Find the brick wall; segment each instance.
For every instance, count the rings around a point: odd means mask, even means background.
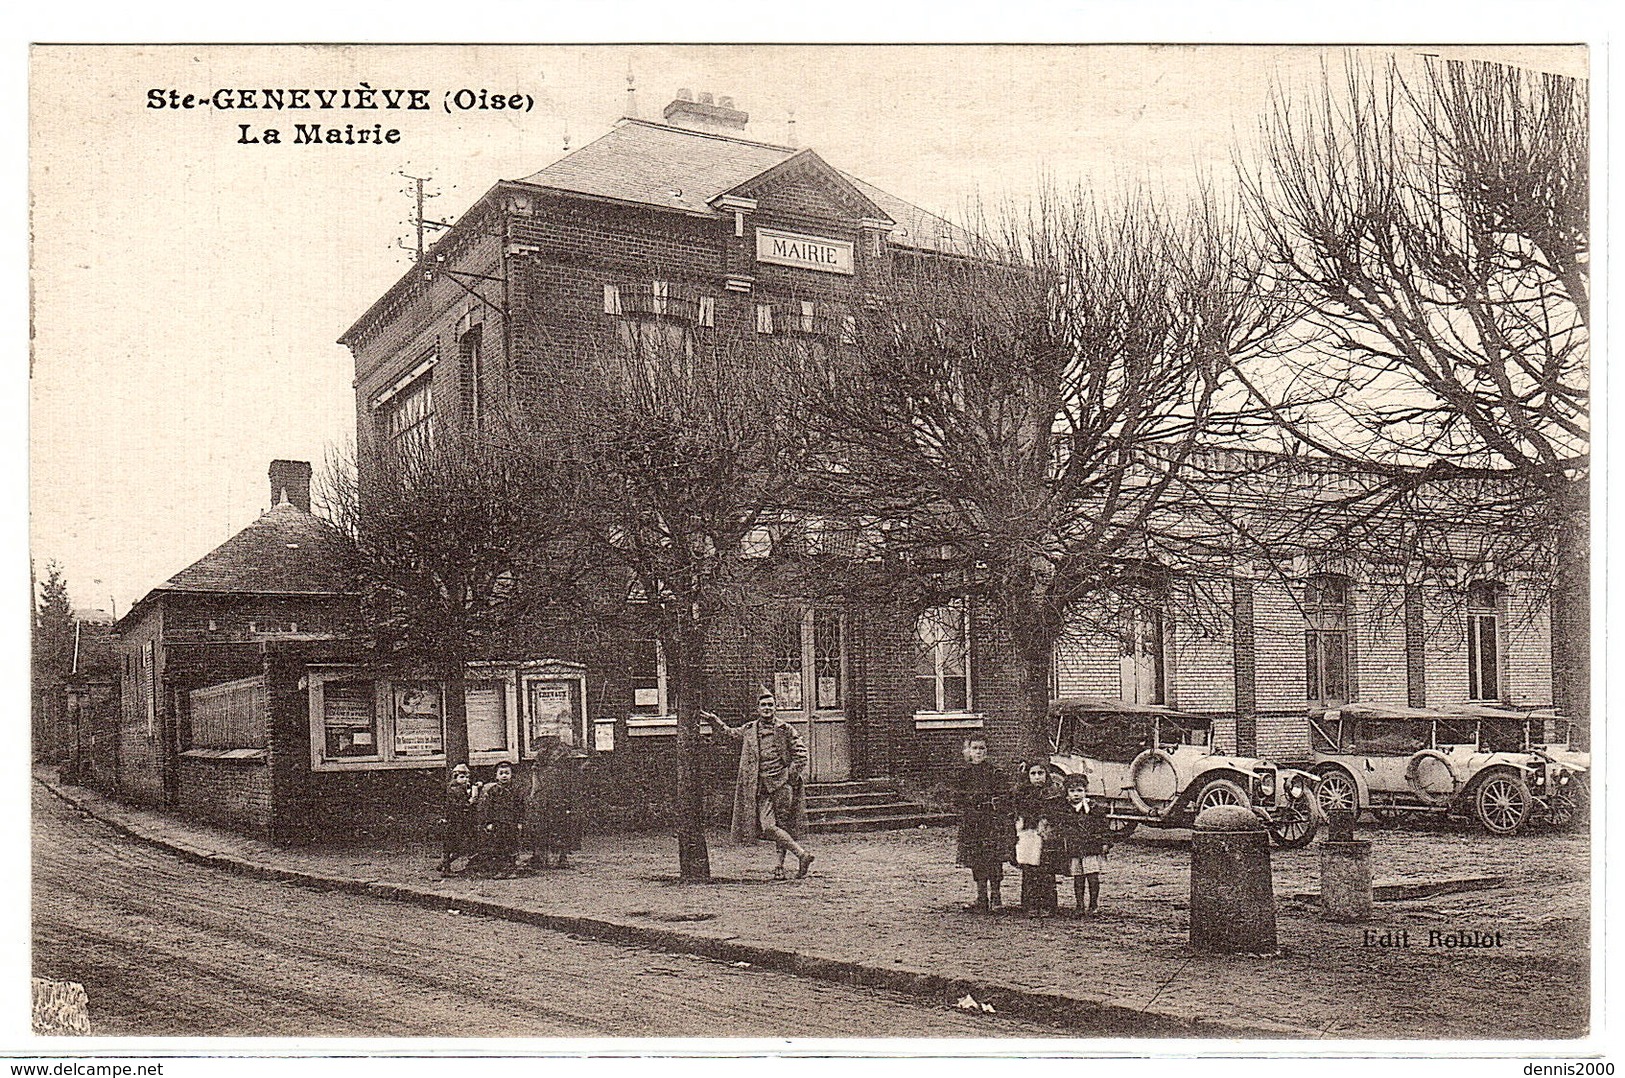
[[[164,598],[164,643],[169,647],[184,643],[213,645],[234,642],[257,642],[271,635],[340,635],[352,632],[359,626],[359,616],[355,601],[327,597],[305,598],[241,595],[179,595]]]
[[[1503,664],[1508,702],[1521,706],[1546,706],[1552,704],[1553,688],[1552,649],[1549,592],[1537,581],[1519,577],[1511,583],[1506,594],[1503,631],[1506,652]]]
[[[152,604],[134,622],[125,626],[119,641],[121,718],[116,749],[117,770],[116,787],[121,796],[137,803],[162,804],[165,799],[163,747],[160,706],[149,713],[149,701],[153,700],[152,688],[155,682],[161,686],[162,649],[157,646],[162,627],[162,609],[160,604]],[[155,677],[146,664],[146,648],[150,643],[159,674]]]
[[[1295,595],[1288,585],[1274,580],[1260,580],[1253,583],[1252,610],[1255,674],[1256,712],[1253,722],[1254,753],[1261,758],[1286,763],[1306,759],[1309,753],[1308,725],[1305,708],[1307,693],[1305,677],[1305,621]]]
[[[183,754],[179,760],[180,781],[177,808],[189,817],[263,836],[270,834],[273,809],[270,770],[266,761],[197,758]]]
[[[1302,712],[1307,696],[1305,677],[1305,622],[1296,598],[1285,584],[1273,580],[1255,582],[1253,592],[1253,618],[1256,668],[1255,681],[1256,702],[1260,712],[1290,708]],[[1266,743],[1261,721],[1259,736],[1261,746]]]
[[[1282,764],[1306,763],[1311,754],[1307,716],[1301,704],[1298,709],[1290,711],[1262,711],[1255,717],[1256,733],[1256,747],[1254,753],[1257,757]]]
[[[1352,592],[1350,614],[1354,654],[1351,660],[1354,671],[1353,685],[1356,698],[1363,702],[1403,707],[1408,703],[1408,673],[1404,617],[1403,584],[1395,580],[1374,578],[1357,585]]]
[[[1081,619],[1072,618],[1056,650],[1056,684],[1058,696],[1088,696],[1110,698],[1122,698],[1121,671],[1121,644],[1116,637],[1085,625]]]
[[[1466,700],[1468,696],[1468,671],[1463,598],[1457,589],[1428,584],[1422,587],[1422,617],[1425,688],[1428,705],[1434,707]]]
[[[1201,616],[1170,619],[1169,647],[1172,676],[1168,704],[1182,710],[1206,713],[1233,713],[1236,708],[1232,627],[1228,610],[1204,609]],[[1185,610],[1193,610],[1196,603],[1189,601],[1183,604]]]

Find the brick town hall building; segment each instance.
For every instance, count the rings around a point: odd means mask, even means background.
[[[909,268],[928,274],[931,262],[967,249],[957,227],[833,167],[814,151],[753,141],[731,100],[680,96],[664,109],[664,123],[624,118],[606,135],[523,180],[497,183],[435,248],[432,257],[469,274],[463,281],[409,272],[340,338],[355,354],[359,442],[404,437],[425,424],[477,423],[483,410],[516,402],[533,404],[549,370],[626,335],[626,325],[658,314],[704,340],[840,330],[813,312],[854,308],[881,295],[888,271]],[[1057,658],[1057,692],[1161,703],[1212,714],[1220,746],[1292,759],[1308,752],[1306,700],[1354,696],[1349,671],[1358,669],[1360,699],[1399,705],[1461,701],[1476,693],[1523,706],[1551,703],[1549,629],[1538,589],[1510,579],[1495,587],[1500,639],[1493,670],[1470,672],[1464,613],[1459,597],[1422,591],[1379,604],[1374,592],[1390,585],[1354,567],[1304,565],[1299,575],[1333,580],[1316,590],[1361,606],[1414,607],[1411,620],[1348,617],[1311,628],[1292,586],[1264,579],[1238,582],[1235,597],[1245,616],[1217,632],[1156,618],[1154,640],[1074,637]],[[773,686],[782,710],[809,737],[815,781],[928,773],[954,762],[965,730],[984,729],[1001,759],[1015,746],[1016,696],[997,645],[978,630],[976,611],[950,607],[927,616],[918,635],[897,629],[899,620],[826,607],[785,610],[776,622],[741,630],[769,641],[768,654],[746,657],[726,638],[711,642],[714,708],[730,719],[745,711],[758,686]],[[623,650],[512,657],[580,663],[587,695],[575,734],[627,776],[668,772],[673,729],[658,652],[650,641],[627,641]],[[1336,683],[1319,684],[1305,657],[1310,646],[1342,651],[1320,659]]]
[[[655,316],[702,341],[842,331],[816,312],[884,301],[882,280],[896,269],[928,273],[933,262],[966,250],[955,226],[832,166],[814,151],[753,141],[731,100],[678,96],[659,123],[632,119],[529,177],[492,186],[428,253],[439,273],[415,265],[339,338],[354,353],[358,446],[363,453],[390,440],[469,426],[501,408],[544,406],[550,372],[607,346]],[[1526,707],[1552,703],[1550,623],[1540,588],[1514,574],[1463,566],[1458,582],[1415,585],[1357,565],[1305,563],[1221,582],[1226,616],[1217,627],[1153,611],[1123,633],[1073,634],[1056,659],[1056,693],[1161,704],[1213,717],[1216,746],[1290,762],[1308,755],[1310,701],[1346,699],[1413,707],[1485,699]],[[920,619],[812,603],[782,605],[763,624],[735,626],[708,642],[710,707],[731,721],[748,714],[759,686],[769,686],[812,748],[812,781],[942,776],[968,730],[985,732],[1000,762],[1016,752],[1019,703],[1009,664],[974,603],[936,609]],[[243,822],[286,839],[386,828],[432,800],[445,754],[438,683],[364,670],[326,642],[320,655],[265,648],[259,686],[238,679],[243,698],[269,714],[254,730],[266,788],[287,801]],[[477,768],[528,757],[533,737],[564,726],[589,753],[599,822],[651,823],[663,813],[673,783],[675,726],[659,649],[649,640],[563,633],[471,667],[468,700],[471,758]],[[159,701],[198,686],[142,687],[152,646],[134,635],[126,648],[127,757],[139,759]],[[193,771],[233,766],[199,755],[169,758],[171,786]],[[732,774],[720,744],[709,763],[718,790]],[[230,737],[215,737],[212,752],[228,756]]]

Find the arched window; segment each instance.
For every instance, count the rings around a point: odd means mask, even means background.
[[[1469,698],[1476,700],[1496,700],[1500,698],[1500,680],[1499,615],[1502,592],[1502,586],[1492,581],[1475,581],[1469,585],[1467,593],[1467,638]]]
[[[955,600],[950,604],[926,610],[918,619],[916,629],[917,646],[915,662],[916,699],[915,710],[922,713],[951,713],[968,711],[972,705],[969,654],[969,621],[964,600]]]
[[[1308,578],[1303,585],[1303,608],[1306,620],[1306,686],[1308,699],[1336,703],[1348,702],[1352,698],[1349,673],[1349,621],[1348,614],[1349,582],[1346,577],[1333,574],[1321,574]]]
[[[477,430],[483,427],[485,419],[486,376],[482,343],[483,327],[476,323],[458,338],[458,345],[464,389],[465,416],[470,427]]]

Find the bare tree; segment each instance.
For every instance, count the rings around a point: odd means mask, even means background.
[[[579,521],[595,537],[602,567],[618,569],[633,601],[621,605],[621,615],[659,643],[677,722],[676,828],[681,880],[710,879],[709,855],[704,830],[700,727],[709,630],[720,618],[744,609],[762,594],[761,562],[741,555],[748,541],[783,511],[807,453],[781,376],[767,353],[720,332],[702,328],[697,297],[661,283],[646,281],[621,287],[616,334],[564,372],[550,414],[571,431],[594,482],[590,502]]]
[[[324,511],[356,547],[363,613],[382,663],[433,672],[444,684],[445,756],[447,769],[469,760],[465,691],[467,662],[481,658],[543,612],[571,597],[586,564],[571,505],[579,498],[579,471],[556,455],[530,430],[496,416],[480,430],[435,431],[383,445],[358,460],[331,463],[324,485]]]
[[[1023,702],[1022,751],[1048,752],[1047,711],[1054,648],[1074,607],[1120,607],[1126,595],[1161,592],[1174,574],[1213,552],[1199,521],[1177,511],[1182,472],[1207,439],[1237,437],[1246,417],[1227,412],[1225,380],[1278,330],[1278,310],[1260,284],[1261,260],[1229,216],[1205,198],[1177,214],[1140,195],[1110,207],[1048,193],[1021,217],[983,227],[967,257],[933,260],[897,273],[879,303],[853,320],[847,344],[810,354],[804,391],[831,434],[831,466],[821,471],[823,509],[884,537],[869,576],[848,585],[881,590],[919,612],[958,597],[980,598],[993,613],[996,634],[1009,642]]]
[[[1588,93],[1584,82],[1487,63],[1432,62],[1411,75],[1392,62],[1376,71],[1350,58],[1339,81],[1328,75],[1317,98],[1305,105],[1280,97],[1264,123],[1263,163],[1242,168],[1251,213],[1270,245],[1278,289],[1300,304],[1301,317],[1282,338],[1280,362],[1240,374],[1252,393],[1292,438],[1365,478],[1336,507],[1351,528],[1376,547],[1399,535],[1415,559],[1461,556],[1464,541],[1499,560],[1548,569],[1561,634],[1553,652],[1576,663],[1559,672],[1559,701],[1580,714],[1586,710],[1589,423]]]

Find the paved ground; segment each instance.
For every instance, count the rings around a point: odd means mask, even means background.
[[[1498,875],[1503,883],[1491,889],[1378,905],[1375,921],[1364,927],[1321,922],[1316,908],[1288,896],[1316,890],[1317,851],[1274,851],[1282,955],[1270,958],[1200,955],[1187,947],[1188,843],[1181,832],[1141,832],[1115,850],[1104,878],[1101,916],[1089,921],[994,918],[963,913],[969,874],[953,866],[953,831],[941,828],[875,835],[813,837],[818,860],[807,881],[772,882],[769,847],[741,849],[714,838],[711,857],[717,883],[695,886],[675,882],[675,843],[668,835],[591,835],[574,869],[512,880],[442,880],[434,873],[435,852],[425,848],[372,851],[333,849],[283,851],[226,833],[182,826],[155,813],[130,813],[130,820],[196,846],[303,871],[404,884],[429,892],[482,898],[521,910],[544,911],[767,946],[873,967],[929,971],[998,988],[1106,1001],[1120,1008],[1229,1020],[1290,1035],[1350,1038],[1542,1038],[1583,1036],[1589,1016],[1589,848],[1587,836],[1536,833],[1497,840],[1466,831],[1372,830],[1377,883]],[[1499,929],[1502,947],[1468,951],[1426,947],[1428,932]],[[1384,949],[1364,946],[1365,930],[1409,930],[1411,949]]]
[[[34,974],[84,984],[91,1002],[92,1035],[480,1037],[723,1036],[776,1037],[1056,1037],[1062,1030],[1004,1015],[971,1014],[888,992],[846,987],[689,956],[586,940],[534,927],[447,914],[354,895],[327,893],[232,875],[193,864],[124,837],[41,791],[34,798]]]

